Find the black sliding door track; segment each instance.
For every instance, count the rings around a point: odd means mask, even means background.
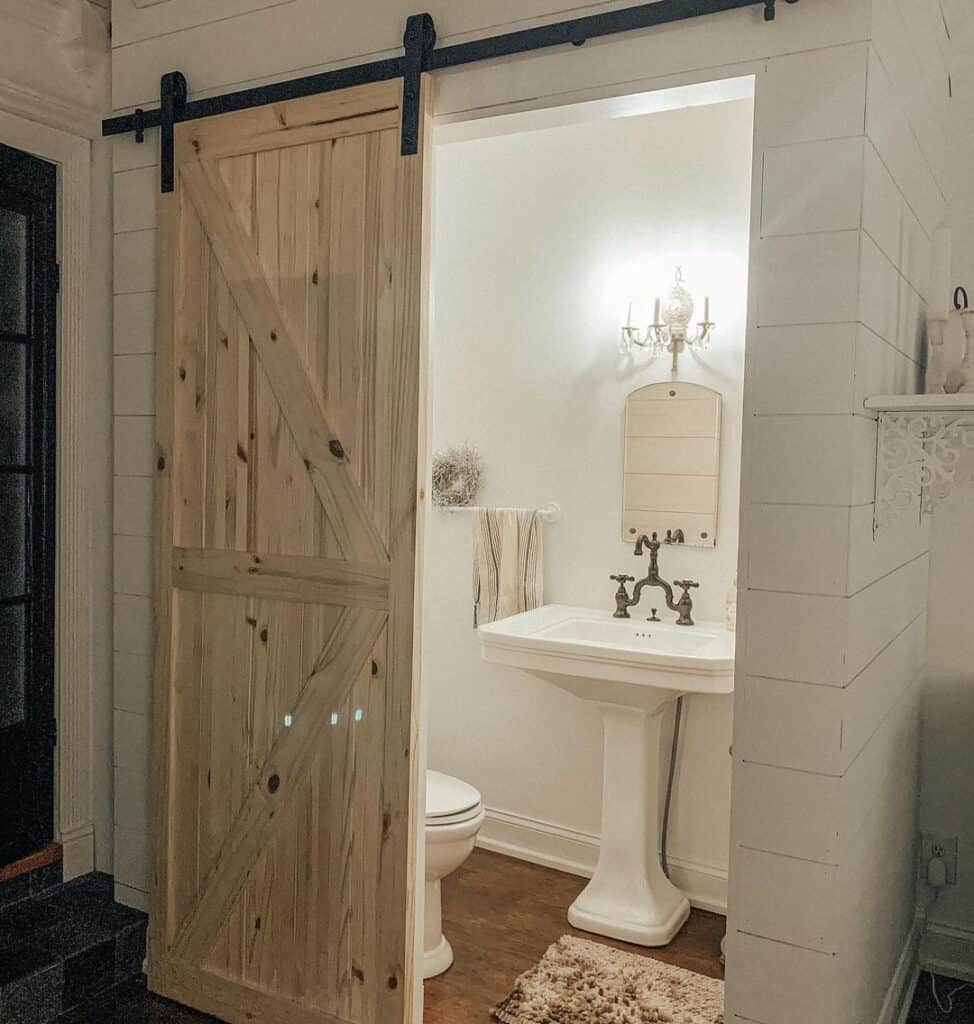
[[[370,62],[281,82],[192,101],[188,100],[186,79],[178,70],[162,77],[159,107],[103,120],[103,136],[135,133],[137,142],[143,142],[146,128],[161,128],[161,185],[163,193],[173,190],[173,124],[323,93],[358,85],[402,78],[404,82],[402,155],[417,153],[421,74],[568,44],[579,46],[592,39],[754,6],[763,6],[765,21],[774,21],[776,0],[659,0],[639,6],[577,18],[436,49],[436,31],[430,14],[412,15],[407,21],[404,39],[405,56]]]

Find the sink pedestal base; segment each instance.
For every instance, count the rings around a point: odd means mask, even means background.
[[[675,694],[651,711],[612,705],[600,705],[604,731],[604,769],[602,815],[602,834],[599,857],[593,878],[569,909],[568,920],[576,928],[639,945],[664,946],[672,940],[688,918],[690,910],[688,898],[665,877],[659,859],[659,786],[657,778],[662,708]]]

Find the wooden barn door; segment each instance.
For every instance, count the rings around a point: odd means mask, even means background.
[[[414,602],[424,294],[424,156],[400,156],[401,82],[395,80],[176,126],[176,192],[162,199],[158,482],[161,493],[154,773],[154,870],[150,940],[150,988],[233,1023],[403,1022],[412,996],[412,856],[410,794],[415,783]]]

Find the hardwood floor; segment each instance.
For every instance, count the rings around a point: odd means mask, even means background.
[[[723,977],[719,945],[725,930],[724,917],[695,910],[686,926],[667,948],[649,949],[595,936],[570,928],[565,913],[586,883],[586,879],[477,849],[462,868],[443,882],[444,932],[454,948],[455,963],[448,972],[426,983],[424,1024],[487,1024],[492,1008],[509,993],[515,979],[539,960],[550,944],[565,934],[572,934],[680,966],[711,977]]]

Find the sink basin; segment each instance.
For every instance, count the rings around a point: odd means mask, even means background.
[[[604,723],[602,825],[599,858],[592,879],[568,911],[569,922],[577,928],[645,946],[668,945],[689,916],[689,901],[664,875],[659,858],[659,759],[661,711],[685,693],[724,695],[733,692],[735,635],[717,624],[687,626],[636,619],[615,619],[611,613],[554,604],[483,626],[478,631],[482,655],[486,661],[518,668],[597,706]]]
[[[557,605],[547,605],[479,628],[482,655],[486,660],[519,668],[544,679],[585,700],[652,710],[687,692],[719,694],[733,692],[734,634],[715,624],[702,624],[686,627],[667,622],[615,618],[608,612]]]

